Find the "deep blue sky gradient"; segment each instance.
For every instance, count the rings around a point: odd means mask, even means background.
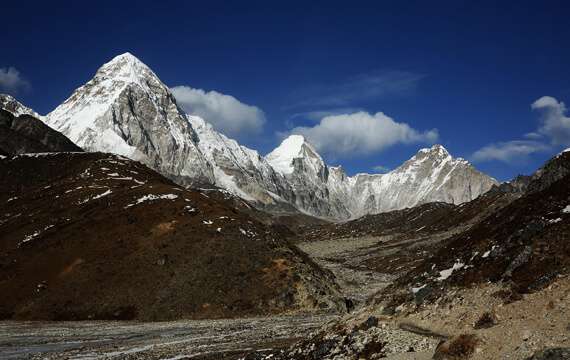
[[[3,21],[0,67],[14,66],[31,84],[31,89],[16,96],[23,102],[44,115],[69,96],[74,89],[90,79],[98,67],[119,53],[131,52],[152,68],[168,86],[185,85],[230,94],[245,103],[261,107],[268,119],[262,135],[241,139],[244,143],[265,154],[279,143],[277,132],[314,122],[301,116],[293,117],[296,112],[327,110],[327,106],[297,105],[305,94],[328,88],[362,74],[403,72],[418,75],[417,86],[411,90],[390,92],[373,97],[352,100],[345,106],[373,112],[380,111],[419,130],[438,129],[441,141],[453,155],[469,158],[474,151],[490,143],[517,139],[538,127],[538,115],[530,110],[530,104],[541,96],[548,95],[570,103],[570,4],[566,1],[382,1],[365,2],[327,1],[268,1],[256,2],[216,1],[56,2],[9,1],[2,4]],[[350,173],[370,171],[375,164],[393,168],[415,153],[421,144],[395,146],[378,153],[329,160],[342,164]],[[477,167],[503,181],[519,173],[530,173],[559,149],[506,165],[496,162],[476,163]]]

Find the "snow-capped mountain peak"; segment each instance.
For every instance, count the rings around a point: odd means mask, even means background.
[[[112,152],[143,162],[166,175],[184,184],[211,182],[213,178],[211,167],[202,154],[196,146],[197,136],[169,89],[148,66],[128,52],[114,58],[99,68],[92,79],[74,91],[72,95],[46,117],[46,123],[67,136],[78,145],[88,151]]]
[[[310,145],[302,135],[291,135],[283,140],[279,146],[266,156],[266,158],[273,168],[282,174],[289,175],[295,171],[295,159],[305,159],[311,162],[314,167],[320,167],[324,166],[324,161],[311,144]]]
[[[165,86],[154,72],[145,64],[129,52],[117,56],[100,67],[95,76],[104,81],[107,80],[111,83],[122,82],[126,85],[127,84],[134,83],[149,90],[152,86],[152,82],[155,82],[163,86]]]
[[[428,148],[424,148],[420,149],[414,157],[415,158],[421,158],[428,157],[434,159],[440,159],[442,160],[451,158],[451,156],[447,149],[442,145],[440,144],[434,144],[432,147]]]
[[[422,149],[399,167],[385,174],[371,175],[360,174],[356,176],[354,198],[359,199],[353,209],[353,213],[360,215],[370,213],[387,211],[409,207],[428,202],[439,201],[457,204],[471,200],[490,189],[493,185],[498,184],[496,180],[478,171],[468,162],[461,158],[453,158],[442,145],[437,144],[429,148]]]
[[[418,153],[436,153],[441,154],[445,156],[449,155],[449,153],[445,147],[441,144],[435,144],[428,148],[423,148],[418,151]]]
[[[10,112],[16,117],[24,114],[33,116],[34,117],[40,119],[43,117],[31,109],[25,106],[18,101],[12,96],[7,94],[0,94],[0,108],[1,108]]]
[[[46,123],[61,132],[85,150],[117,153],[142,162],[183,185],[213,184],[223,188],[266,209],[290,211],[293,206],[302,212],[321,217],[344,219],[412,206],[429,201],[444,201],[458,203],[471,200],[489,189],[496,181],[476,170],[464,159],[454,159],[443,146],[437,145],[421,150],[398,168],[386,174],[348,176],[341,167],[328,167],[315,148],[302,135],[291,135],[265,157],[216,131],[204,118],[186,115],[181,109],[169,89],[150,68],[130,53],[117,56],[99,68],[92,79],[74,91],[72,95],[45,118]]]

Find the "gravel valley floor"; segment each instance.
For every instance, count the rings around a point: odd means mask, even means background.
[[[12,321],[0,323],[0,358],[5,359],[182,359],[236,359],[251,351],[284,348],[288,346],[324,325],[339,319],[341,315],[300,313],[286,316],[278,316],[223,320],[182,321],[149,323],[145,322],[16,322]],[[331,239],[299,244],[300,248],[321,265],[333,272],[345,296],[354,300],[357,307],[364,302],[366,297],[390,284],[394,276],[367,269],[364,263],[373,251],[390,237],[364,237],[351,239]]]
[[[333,315],[296,314],[296,315],[223,320],[185,321],[146,323],[128,322],[0,322],[0,359],[181,359],[185,358],[198,359],[234,359],[245,353],[258,349],[277,348],[287,346],[320,326],[338,318]]]

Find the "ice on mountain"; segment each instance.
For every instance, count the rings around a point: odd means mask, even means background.
[[[163,194],[161,195],[149,194],[143,196],[136,200],[136,202],[132,204],[128,204],[125,208],[129,208],[136,205],[149,201],[162,200],[174,200],[178,198],[178,195],[174,194]]]

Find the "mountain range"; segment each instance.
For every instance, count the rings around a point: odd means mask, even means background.
[[[388,173],[348,175],[340,166],[329,166],[307,138],[293,133],[265,157],[221,133],[204,117],[186,114],[169,88],[142,62],[128,52],[111,60],[55,110],[43,116],[8,95],[0,95],[0,265],[0,293],[11,294],[0,299],[0,319],[6,320],[8,339],[0,344],[0,353],[61,358],[92,356],[159,359],[192,357],[288,360],[408,358],[459,359],[544,359],[530,355],[537,351],[568,351],[568,295],[570,291],[570,148],[560,153],[531,175],[500,183],[474,168],[467,160],[453,157],[441,144],[422,149],[401,165]],[[106,331],[113,326],[112,340],[96,341],[89,325],[21,326],[20,320],[111,320],[149,321],[198,320],[176,324],[176,332],[165,332],[164,324],[95,323]],[[138,328],[124,337],[114,331],[124,326]],[[300,323],[303,327],[282,328],[282,321]],[[54,328],[66,336],[51,342]],[[323,326],[310,334],[306,325]],[[227,318],[253,317],[237,323]],[[250,333],[258,334],[261,340],[250,340]],[[197,347],[196,337],[207,345]],[[223,342],[217,349],[213,337]]]
[[[9,96],[0,95],[0,106],[16,115],[25,114],[37,117],[52,128],[60,132],[85,151],[114,153],[142,162],[179,184],[195,187],[216,186],[227,190],[260,208],[274,212],[300,212],[318,217],[340,220],[409,207],[428,202],[440,201],[458,204],[472,200],[490,189],[497,181],[476,169],[464,159],[452,157],[443,146],[437,145],[421,150],[398,168],[385,174],[359,174],[349,177],[341,167],[328,166],[312,145],[301,135],[291,135],[265,157],[218,132],[204,119],[184,112],[169,89],[151,69],[129,52],[116,57],[99,68],[93,78],[73,92],[71,96],[46,116],[41,116]]]

